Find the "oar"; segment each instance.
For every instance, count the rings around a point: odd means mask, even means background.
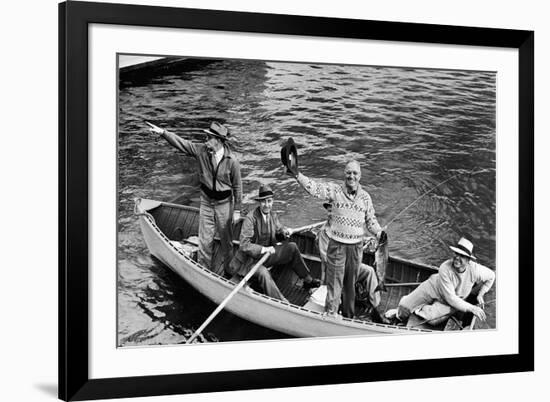
[[[217,315],[226,305],[231,299],[247,282],[254,274],[257,270],[268,258],[270,254],[266,252],[261,258],[234,289],[230,293],[204,322],[195,332],[189,339],[186,343],[187,344],[191,343],[206,327]]]
[[[423,282],[404,282],[402,283],[386,283],[385,286],[388,287],[405,287],[410,286],[410,287],[419,285]]]
[[[315,228],[321,226],[326,223],[326,221],[323,221],[300,227],[288,230],[290,231],[290,235],[300,232],[307,231]]]
[[[475,323],[477,318],[475,315],[472,319],[471,323],[468,329],[471,330],[475,329],[474,328]]]

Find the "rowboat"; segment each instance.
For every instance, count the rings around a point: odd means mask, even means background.
[[[445,324],[434,327],[422,322],[406,326],[376,323],[368,318],[354,319],[322,315],[324,299],[319,297],[322,287],[312,294],[307,290],[303,289],[301,281],[291,269],[281,269],[271,273],[275,281],[289,302],[274,299],[254,289],[254,285],[246,286],[233,296],[225,308],[232,313],[246,320],[271,329],[297,337],[326,337],[356,335],[401,334],[438,331],[444,329]],[[224,277],[223,262],[215,245],[212,268],[205,267],[196,262],[199,215],[198,208],[166,202],[144,199],[136,199],[134,212],[138,217],[143,236],[150,253],[191,285],[199,292],[217,304],[221,303],[236,286],[235,282]],[[384,310],[397,306],[401,297],[407,294],[419,283],[438,271],[434,267],[390,256],[386,270],[387,291],[381,293],[381,305]],[[310,232],[294,233],[290,240],[297,244],[313,276],[320,277],[321,265],[315,235]],[[363,262],[372,266],[374,262],[374,255],[365,251]],[[235,247],[238,247],[238,240],[234,239]]]

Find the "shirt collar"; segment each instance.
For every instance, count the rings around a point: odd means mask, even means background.
[[[359,195],[362,190],[361,185],[358,185],[358,186],[354,194],[352,194],[348,193],[347,188],[345,183],[343,183],[342,186],[343,193],[344,193],[346,197],[354,199]]]
[[[215,158],[218,164],[220,162],[224,154],[224,147],[221,147],[219,150],[214,153]]]

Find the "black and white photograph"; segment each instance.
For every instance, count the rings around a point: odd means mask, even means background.
[[[3,254],[2,401],[100,400],[179,402],[384,401],[442,399],[446,402],[543,400],[550,372],[549,325],[544,313],[550,277],[546,255],[550,164],[546,88],[550,88],[550,28],[542,2],[465,1],[453,3],[430,0],[379,2],[300,0],[255,1],[247,0],[34,0],[6,3],[3,36],[4,105],[2,118]]]
[[[496,119],[497,75],[495,71],[372,65],[359,65],[118,53],[117,58],[117,347],[276,340],[295,338],[358,336],[407,336],[449,332],[497,330],[496,197]]]

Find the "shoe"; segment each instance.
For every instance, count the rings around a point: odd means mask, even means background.
[[[307,290],[320,287],[321,283],[320,279],[315,278],[311,278],[313,279],[309,282],[303,282],[303,289]]]
[[[385,317],[383,313],[382,315],[378,310],[377,308],[373,308],[371,312],[371,318],[373,322],[383,324],[391,324],[391,320]]]
[[[325,319],[342,320],[343,318],[343,316],[342,315],[335,312],[328,312],[326,311],[322,313],[322,318]]]
[[[399,318],[397,314],[398,310],[397,308],[386,311],[386,313],[382,315],[383,318],[388,321],[388,324],[393,325],[403,326],[407,324],[404,322]]]

